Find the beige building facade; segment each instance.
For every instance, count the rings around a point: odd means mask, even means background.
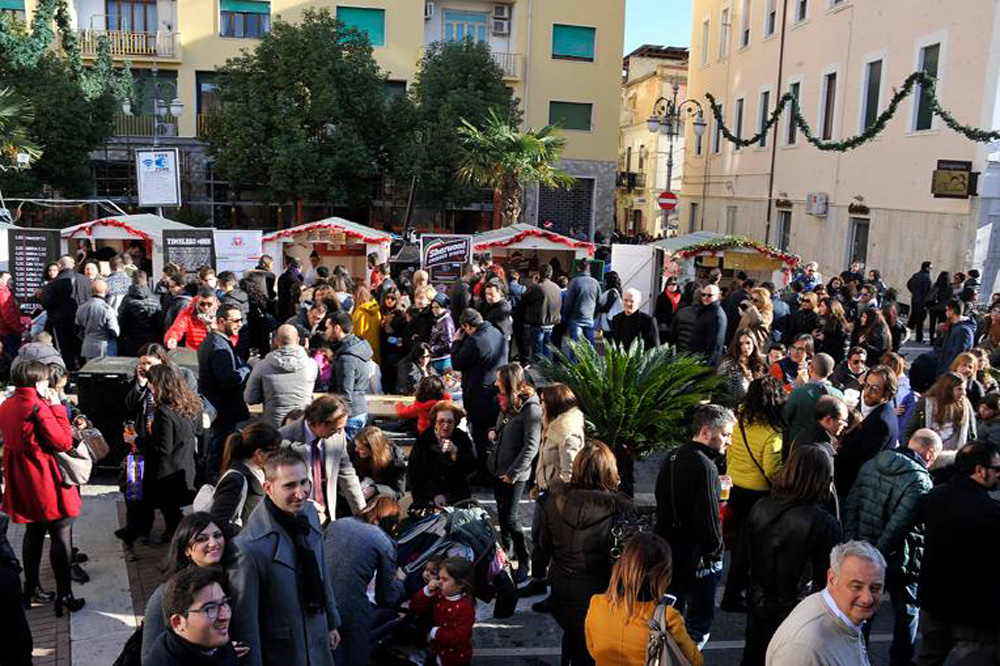
[[[680,229],[684,232],[702,230],[744,234],[818,261],[825,276],[841,272],[854,260],[881,271],[887,283],[901,286],[924,260],[932,261],[936,270],[961,271],[997,263],[991,247],[992,148],[957,135],[931,114],[927,98],[918,94],[905,99],[880,137],[848,152],[823,152],[810,145],[785,115],[760,143],[741,149],[724,139],[711,113],[704,141],[696,148],[689,127],[683,181]],[[936,92],[944,107],[966,125],[994,129],[1000,122],[997,94],[1000,75],[1000,14],[994,1],[901,0],[695,0],[688,93],[705,104],[705,93],[713,93],[722,107],[727,128],[745,138],[755,135],[784,93],[797,94],[803,115],[817,137],[839,141],[863,132],[886,107],[907,76],[922,69],[937,78]],[[935,198],[931,192],[932,175],[941,160],[972,163],[972,171],[983,173],[979,195],[968,198]]]
[[[659,101],[673,99],[673,85],[678,85],[677,102],[685,101],[687,93],[688,48],[643,45],[624,58],[622,79],[620,127],[618,155],[618,190],[616,210],[617,231],[628,234],[645,233],[652,237],[667,235],[669,230],[676,228],[676,213],[667,214],[658,207],[657,196],[665,190],[680,192],[684,163],[684,135],[677,136],[672,144],[665,134],[649,132],[648,123]],[[673,166],[668,185],[668,156],[673,151]]]

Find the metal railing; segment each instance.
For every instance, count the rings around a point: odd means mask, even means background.
[[[83,29],[78,31],[81,51],[84,57],[96,57],[100,38],[107,37],[110,43],[111,53],[114,56],[148,57],[170,59],[180,59],[180,33],[168,32],[137,32],[118,30]]]
[[[492,58],[502,71],[505,79],[513,79],[518,80],[522,78],[522,58],[520,53],[510,53],[491,51]]]
[[[161,119],[153,114],[128,115],[120,113],[115,115],[115,124],[114,135],[121,137],[151,137],[157,134],[162,137],[174,137],[178,135],[177,119],[169,115]]]

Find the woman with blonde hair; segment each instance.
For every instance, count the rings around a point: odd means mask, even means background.
[[[966,380],[956,372],[950,371],[941,375],[934,384],[918,401],[914,412],[907,425],[905,435],[901,441],[908,441],[917,430],[924,428],[932,429],[940,435],[943,443],[943,452],[935,463],[935,467],[940,467],[953,462],[955,453],[968,442],[976,439],[977,433],[973,407],[966,396]]]
[[[949,369],[961,376],[965,383],[966,395],[974,410],[978,408],[978,406],[985,394],[985,389],[982,383],[978,379],[977,375],[979,364],[979,358],[972,352],[964,352],[957,355],[953,361]]]
[[[672,577],[672,556],[669,544],[659,535],[639,532],[629,540],[619,560],[614,566],[607,592],[592,596],[585,623],[587,649],[598,666],[641,666],[645,665],[650,635],[650,622],[660,601],[666,593]],[[701,666],[704,662],[703,657],[686,631],[683,616],[667,604],[664,621],[669,634],[691,666]]]
[[[365,284],[359,284],[354,290],[354,307],[351,317],[354,335],[367,341],[372,349],[375,363],[380,363],[380,339],[381,311],[378,302],[373,298]]]
[[[977,358],[976,380],[982,385],[985,395],[997,391],[1000,387],[992,372],[992,366],[988,352],[984,348],[976,347],[969,352]]]
[[[742,332],[749,332],[756,340],[758,349],[764,348],[770,340],[770,333],[773,320],[773,306],[768,289],[756,287],[750,290],[750,301],[743,310],[733,340],[737,339]]]

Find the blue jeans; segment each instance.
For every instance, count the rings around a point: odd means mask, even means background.
[[[689,635],[700,650],[708,640],[714,618],[716,588],[721,578],[722,570],[721,560],[709,568],[700,570],[693,578],[689,579],[685,589],[678,589],[676,609],[684,615]]]
[[[531,355],[533,359],[546,358],[551,358],[551,352],[548,347],[554,326],[540,326],[530,325],[531,347]]]
[[[593,347],[595,343],[595,328],[594,324],[584,325],[575,321],[571,321],[568,325],[568,330],[571,340],[576,341],[580,339],[582,333]]]
[[[367,425],[367,414],[362,414],[349,418],[345,426],[345,436],[348,442],[352,442],[358,431],[359,431]]]

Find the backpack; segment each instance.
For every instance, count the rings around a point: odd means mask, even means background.
[[[216,489],[226,476],[233,473],[243,476],[238,470],[230,469],[224,473],[215,486],[208,484],[202,485],[195,497],[192,503],[192,509],[197,512],[211,512],[214,504],[214,497]],[[229,521],[231,524],[242,525],[242,513],[246,500],[248,492],[248,483],[244,477],[241,489],[240,500],[232,516]]]

